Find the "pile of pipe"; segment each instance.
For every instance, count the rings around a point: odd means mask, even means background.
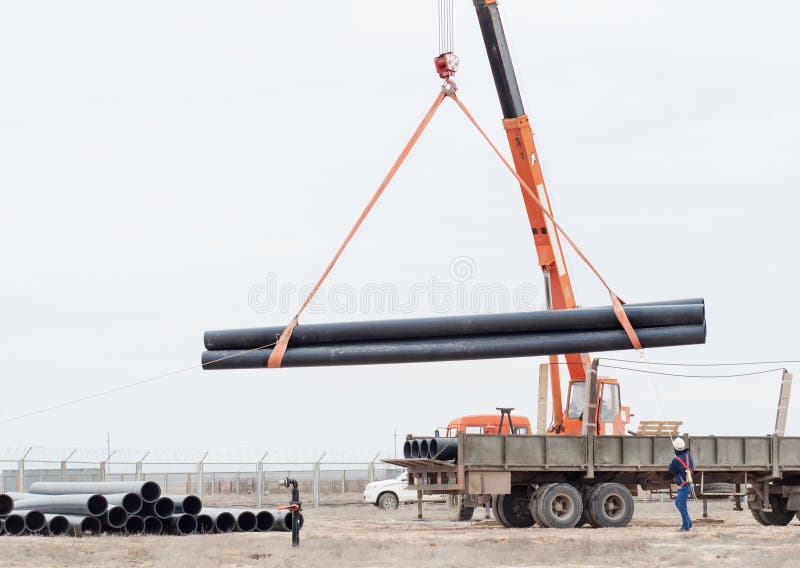
[[[436,437],[434,438],[424,438],[407,440],[404,444],[403,453],[405,459],[433,459],[442,461],[446,461],[455,459],[457,455],[457,439],[450,437]]]
[[[303,367],[468,360],[624,350],[633,347],[611,306],[592,308],[482,315],[303,325],[295,326],[282,361],[282,367]],[[648,348],[706,343],[705,303],[701,298],[651,303],[625,305],[624,310],[643,347]],[[204,335],[205,351],[202,356],[203,369],[239,369],[266,368],[274,345],[284,326],[262,328],[208,331]]]
[[[29,493],[0,493],[0,535],[19,536],[23,535],[80,536],[107,533],[123,535],[150,535],[169,534],[176,535],[242,532],[291,531],[293,513],[285,510],[206,508],[196,495],[178,495],[162,496],[160,486],[152,481],[130,482],[36,482],[30,485]],[[302,513],[297,512],[301,528],[303,523]]]

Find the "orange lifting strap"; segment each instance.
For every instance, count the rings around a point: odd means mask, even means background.
[[[623,302],[613,291],[599,272],[560,225],[527,184],[520,176],[480,126],[461,100],[450,90],[443,89],[437,97],[381,183],[314,286],[298,311],[280,335],[268,360],[268,368],[280,368],[281,364],[294,328],[298,325],[299,317],[310,303],[331,271],[343,252],[374,206],[432,119],[444,99],[448,96],[454,100],[506,167],[518,181],[525,192],[539,206],[543,213],[563,236],[581,259],[593,272],[610,294],[612,304],[615,314],[635,349],[642,349],[641,344],[622,306]]]

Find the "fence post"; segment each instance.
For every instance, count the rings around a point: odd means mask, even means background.
[[[269,451],[265,451],[258,463],[256,469],[257,473],[256,488],[257,495],[256,504],[259,509],[263,507],[264,484],[263,463]]]
[[[67,481],[67,464],[69,460],[77,451],[77,449],[73,449],[71,453],[63,460],[61,461],[60,466],[59,481]]]
[[[346,470],[343,466],[343,468],[341,472],[341,495],[344,496],[346,491]]]
[[[24,454],[18,461],[17,469],[16,488],[16,492],[24,492],[24,478],[25,460],[27,456],[32,450],[32,446],[28,447]]]
[[[144,479],[143,473],[142,466],[144,459],[148,456],[150,452],[148,451],[135,463],[135,480],[139,481],[143,481]],[[166,486],[165,489],[166,492]]]
[[[198,497],[202,498],[203,494],[203,463],[209,453],[207,451],[198,463],[196,464],[197,490],[196,492]]]
[[[368,465],[368,483],[375,481],[375,463],[379,456],[381,452],[378,452]]]
[[[319,459],[314,463],[313,476],[313,486],[312,490],[313,494],[314,507],[318,509],[320,502],[320,463],[327,452],[323,452]]]

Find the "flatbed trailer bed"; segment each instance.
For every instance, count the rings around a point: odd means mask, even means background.
[[[530,526],[530,521],[549,526],[559,526],[556,518],[551,519],[550,503],[535,504],[538,499],[560,490],[565,494],[551,504],[557,509],[564,506],[582,509],[582,520],[596,526],[623,526],[631,519],[627,512],[615,524],[602,514],[608,503],[597,503],[599,493],[611,493],[614,500],[633,506],[632,495],[636,495],[640,487],[646,490],[669,489],[673,481],[667,469],[674,455],[670,436],[643,436],[493,435],[460,433],[457,437],[457,457],[451,461],[424,459],[383,460],[388,463],[407,468],[409,472],[409,487],[423,493],[448,493],[455,512],[461,518],[472,515],[469,510],[478,505],[492,506],[507,526]],[[700,499],[708,496],[707,489],[713,486],[713,495],[734,497],[738,506],[742,497],[748,496],[748,506],[762,524],[787,524],[800,508],[800,437],[768,436],[684,436],[695,463],[695,492]],[[574,503],[574,490],[581,495],[580,503]],[[565,522],[569,524],[574,516],[574,509]],[[727,484],[727,490],[719,492],[720,484]],[[593,510],[601,520],[590,518]]]

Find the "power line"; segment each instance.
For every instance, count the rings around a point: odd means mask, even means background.
[[[605,368],[650,374],[687,378],[698,378],[702,379],[706,378],[710,379],[727,378],[733,378],[751,376],[770,373],[778,371],[784,371],[784,368],[775,368],[744,373],[709,375],[699,375],[653,371],[645,369],[608,365],[600,364]]]
[[[771,365],[780,364],[799,364],[800,360],[774,360],[770,361],[759,361],[737,362],[694,363],[657,362],[647,362],[652,365],[667,366],[702,367],[729,366]],[[637,360],[610,358],[601,358],[601,360],[636,364],[644,364],[644,362]]]

